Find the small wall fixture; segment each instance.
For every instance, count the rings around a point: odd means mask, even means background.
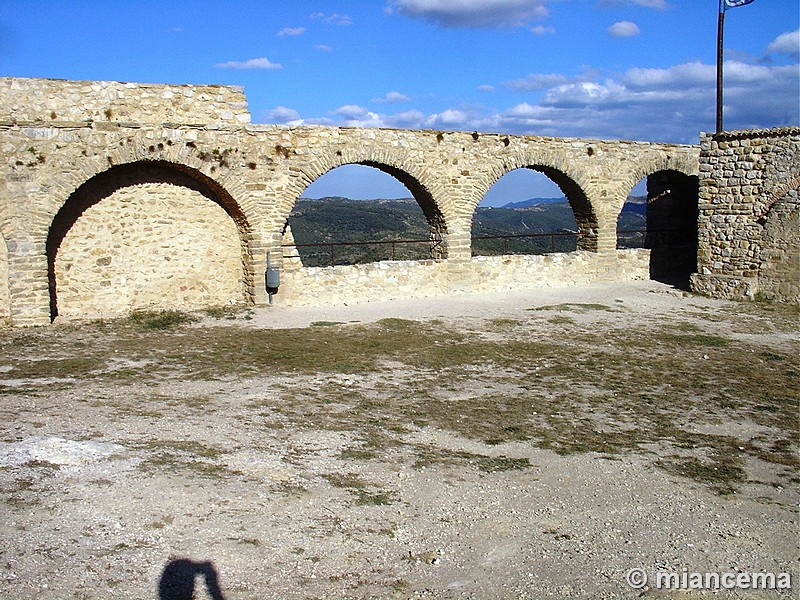
[[[269,300],[269,305],[272,305],[273,301],[273,295],[278,293],[280,282],[280,273],[278,268],[271,267],[270,258],[270,252],[268,251],[266,255],[265,285]]]

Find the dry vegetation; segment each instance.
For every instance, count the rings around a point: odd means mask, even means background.
[[[523,477],[534,469],[536,452],[642,462],[681,485],[698,485],[715,495],[744,494],[757,503],[785,506],[780,491],[800,484],[798,453],[799,370],[796,341],[797,310],[779,305],[726,303],[714,306],[685,297],[674,314],[642,314],[625,302],[540,305],[488,319],[384,319],[374,323],[315,322],[308,328],[276,330],[251,327],[251,313],[218,310],[192,316],[177,312],[137,314],[126,320],[2,332],[0,359],[2,441],[7,449],[27,439],[61,438],[119,444],[133,461],[125,481],[206,482],[198,485],[224,497],[256,486],[264,503],[272,493],[286,501],[339,494],[348,510],[391,510],[411,502],[391,480],[375,473],[400,468],[414,474],[439,470],[456,481],[479,477]],[[50,510],[63,466],[40,460],[16,463],[0,462],[0,499],[12,522],[24,521],[26,513]],[[413,560],[387,574],[357,578],[342,571],[352,597],[410,596],[421,591]],[[271,541],[238,529],[232,513],[228,543],[266,553]],[[239,461],[244,452],[269,453],[271,476],[257,476]],[[150,519],[150,531],[168,531],[179,516],[180,504],[170,504]],[[43,590],[25,587],[16,579],[0,583],[0,597],[36,597]],[[310,544],[295,543],[291,554],[315,566],[324,559]],[[390,522],[370,529],[370,535],[391,539],[404,524]],[[108,473],[85,485],[102,489],[123,484]],[[25,555],[6,548],[0,558],[21,570]],[[64,597],[103,597],[76,583]],[[323,590],[299,576],[291,590],[310,589],[309,598]],[[127,576],[116,583],[121,597],[137,597]],[[137,555],[134,541],[111,547],[120,556]],[[237,579],[240,597],[253,597],[253,583]],[[26,527],[46,531],[48,540],[59,539],[44,522]],[[309,461],[325,456],[325,467],[308,470]],[[30,540],[8,525],[5,534]],[[161,546],[147,555],[157,563]],[[328,572],[330,590],[339,582]],[[437,443],[437,436],[461,443]]]

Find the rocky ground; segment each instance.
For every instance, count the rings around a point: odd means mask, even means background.
[[[241,312],[211,311],[190,323],[180,314],[145,314],[132,319],[0,332],[0,598],[170,598],[481,598],[794,597],[796,591],[679,592],[655,589],[656,572],[789,572],[798,586],[798,314],[779,305],[725,302],[692,296],[655,282],[640,282],[518,293],[492,298],[460,297],[312,309],[275,307]],[[649,585],[634,590],[625,580],[633,567],[650,575]]]

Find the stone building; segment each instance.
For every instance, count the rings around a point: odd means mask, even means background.
[[[800,302],[800,209],[798,194],[800,183],[800,127],[765,130],[724,132],[720,134],[704,134],[701,139],[700,168],[698,273],[692,277],[692,290],[711,296],[739,299],[756,297],[794,303]]]

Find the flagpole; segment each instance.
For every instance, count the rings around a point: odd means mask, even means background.
[[[717,37],[716,90],[716,133],[721,133],[723,130],[723,44],[724,22],[725,13],[724,0],[720,0],[719,5]]]

